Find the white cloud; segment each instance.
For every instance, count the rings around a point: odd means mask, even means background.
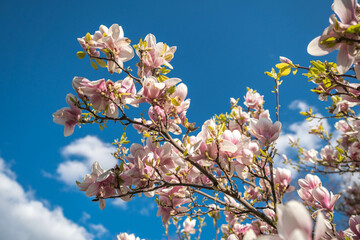
[[[118,161],[110,154],[116,151],[116,148],[111,144],[102,142],[101,140],[94,136],[86,136],[86,137],[76,140],[67,146],[62,149],[62,154],[66,160],[62,163],[60,163],[56,171],[60,180],[71,186],[75,186],[75,181],[79,181],[87,174],[91,172],[91,166],[95,161],[99,162],[100,166],[104,169],[108,169],[114,167]]]
[[[141,209],[140,209],[139,213],[144,216],[149,216],[151,212],[155,207],[155,204],[154,203],[150,203],[145,207],[144,207]]]
[[[127,209],[127,202],[126,202],[119,198],[115,198],[117,199],[114,199],[111,201],[111,205],[112,204],[115,206],[120,208],[124,210]]]
[[[24,191],[23,187],[16,181],[14,173],[5,165],[5,161],[0,158],[0,217],[0,227],[1,239],[44,240],[86,240],[95,238],[85,228],[73,222],[65,217],[60,207],[56,207],[52,210],[42,202],[33,198],[31,195]]]
[[[309,134],[310,127],[321,124],[320,122],[315,120],[311,122],[305,120],[297,122],[291,124],[287,129],[282,129],[282,133],[277,141],[278,152],[282,154],[288,154],[291,148],[289,144],[289,137],[291,137],[295,140],[299,139],[299,143],[301,147],[303,147],[308,150],[313,148],[316,149],[320,147],[323,140],[313,134]],[[294,110],[307,111],[311,107],[316,114],[316,108],[311,106],[304,102],[299,100],[295,100],[289,105],[289,109]],[[321,121],[325,130],[329,131],[331,128],[327,120],[323,119]],[[321,114],[317,113],[317,115],[321,117]]]
[[[99,238],[103,237],[104,235],[108,233],[108,230],[101,224],[91,224],[89,225],[91,229],[95,232],[96,232],[96,237]]]
[[[319,124],[322,123],[325,130],[330,131],[331,127],[326,119],[319,121],[315,120],[309,123],[304,117],[305,120],[293,123],[286,128],[283,127],[282,132],[280,136],[277,141],[277,145],[278,153],[287,155],[292,153],[295,154],[295,150],[292,150],[289,143],[289,137],[295,140],[299,139],[299,145],[307,150],[320,148],[322,146],[323,140],[313,134],[309,134],[310,128]],[[309,108],[312,108],[313,112],[319,116],[323,116],[317,112],[318,110],[314,107],[309,105],[305,102],[300,100],[296,100],[291,102],[288,108],[294,111],[300,111],[304,112],[309,110]],[[275,167],[279,167],[289,169],[292,174],[292,178],[295,178],[298,174],[298,172],[288,164],[283,164],[282,159],[278,159],[275,163]]]

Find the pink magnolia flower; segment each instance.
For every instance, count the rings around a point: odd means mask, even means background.
[[[108,58],[114,57],[116,62],[123,68],[123,62],[128,61],[134,57],[134,53],[133,48],[129,45],[131,41],[128,38],[124,37],[124,33],[122,27],[117,24],[114,24],[109,28],[103,25],[100,26],[99,31],[96,32],[94,36],[97,42],[104,44],[104,48],[108,50],[105,53]],[[111,74],[115,71],[119,73],[122,71],[113,61],[108,61],[107,64],[108,70]]]
[[[314,238],[312,238],[312,219],[309,213],[305,207],[300,203],[296,201],[291,201],[284,205],[278,205],[278,221],[277,225],[278,235],[268,236],[263,235],[257,238],[257,240],[319,240],[323,237],[327,229],[326,225],[326,221],[322,213],[318,214],[316,225],[314,233]]]
[[[348,123],[345,120],[341,120],[337,122],[336,121],[335,128],[338,130],[344,133],[351,131],[351,128]]]
[[[230,130],[236,130],[234,129],[241,130],[241,125],[245,124],[245,123],[249,122],[250,118],[250,114],[245,111],[239,106],[236,107],[231,110],[231,114],[234,118],[235,121],[230,121],[229,126]]]
[[[357,1],[355,0],[334,0],[332,7],[337,16],[341,19],[339,22],[333,14],[330,18],[330,26],[324,30],[321,36],[317,37],[310,42],[307,49],[309,54],[316,56],[322,56],[332,52],[336,49],[339,49],[339,52],[337,56],[337,68],[340,74],[343,74],[348,71],[348,70],[355,61],[355,56],[357,52],[355,44],[349,44],[346,42],[337,40],[344,37],[357,40],[358,38],[355,34],[345,33],[346,29],[352,25],[356,25],[358,22],[356,15]]]
[[[333,162],[337,155],[337,151],[333,149],[330,145],[328,145],[321,149],[320,155],[323,160],[323,161],[327,161],[329,163]]]
[[[129,45],[131,41],[128,38],[124,37],[124,33],[122,27],[117,24],[114,24],[109,28],[103,25],[99,26],[99,31],[95,31],[94,35],[90,35],[90,40],[86,36],[78,39],[78,40],[84,51],[89,53],[92,56],[99,57],[100,53],[97,49],[105,53],[107,58],[112,58],[123,68],[123,63],[133,58],[134,56],[134,52],[131,46]],[[107,67],[109,72],[112,73],[115,71],[119,73],[122,71],[113,61],[107,61]]]
[[[71,108],[67,107],[61,109],[57,111],[53,114],[53,121],[58,124],[63,125],[64,125],[64,136],[70,136],[74,131],[75,125],[77,125],[80,127],[81,114],[82,114],[81,110],[77,107],[73,101],[78,101],[76,97],[72,94],[68,94],[66,97],[66,101],[70,107]]]
[[[77,182],[77,185],[80,189],[80,191],[85,191],[85,195],[89,197],[92,196],[96,196],[100,198],[99,204],[101,209],[105,209],[105,203],[103,198],[109,197],[115,195],[116,195],[116,191],[113,187],[115,183],[115,177],[114,173],[110,170],[104,171],[101,167],[98,162],[94,162],[92,166],[92,170],[91,174],[87,174],[84,178],[82,182]]]
[[[321,186],[316,186],[311,192],[311,193],[314,198],[314,199],[318,201],[322,208],[331,211],[333,211],[335,203],[340,197],[340,195],[339,194],[333,195],[333,193],[328,191],[327,189]]]
[[[144,75],[149,76],[153,75],[153,71],[163,65],[167,66],[171,69],[173,68],[169,62],[173,59],[175,52],[177,48],[175,46],[171,47],[167,46],[166,44],[162,42],[156,43],[156,39],[153,34],[149,34],[145,37],[144,41],[147,45],[138,45],[138,49],[136,51],[137,55],[141,58],[144,65]],[[140,77],[141,73],[141,68],[140,65],[138,71]]]
[[[164,109],[159,106],[155,105],[157,106],[151,106],[148,111],[148,114],[150,118],[154,123],[158,123],[161,122],[165,125],[167,121],[166,115]]]
[[[319,160],[317,156],[318,155],[318,151],[315,150],[315,149],[311,149],[307,151],[305,149],[303,153],[304,157],[303,159],[302,157],[303,160],[312,162],[313,163]]]
[[[360,216],[358,215],[356,216],[351,216],[349,220],[350,231],[351,230],[355,235],[357,237],[353,239],[355,240],[359,240],[360,238]]]
[[[308,205],[315,207],[315,199],[313,198],[312,191],[315,187],[321,186],[321,181],[319,177],[315,175],[309,174],[307,174],[305,178],[306,179],[299,179],[298,182],[301,188],[297,192],[301,199]]]
[[[307,190],[311,190],[315,188],[316,187],[321,186],[322,183],[321,182],[320,178],[318,176],[310,174],[307,174],[305,178],[306,179],[299,179],[298,182],[301,188],[303,188]]]
[[[184,212],[185,211],[189,210],[185,207],[180,207],[181,205],[189,202],[191,200],[186,198],[187,194],[188,196],[188,191],[183,187],[174,187],[170,188],[164,189],[158,192],[159,196],[159,204],[158,209],[157,216],[161,216],[162,221],[164,225],[170,220],[172,213],[173,215],[175,211],[174,209],[181,212],[182,208],[184,208]]]
[[[168,79],[163,82],[159,82],[155,77],[149,76],[151,77],[146,77],[144,78],[143,87],[138,93],[138,95],[142,96],[142,98],[138,100],[139,103],[144,101],[151,102],[156,99],[160,98],[165,91],[167,89],[175,85],[180,82],[181,82],[181,80],[177,78],[172,78]]]
[[[281,168],[277,168],[275,172],[275,177],[274,179],[275,185],[278,185],[280,193],[281,192],[287,191],[288,192],[294,190],[294,188],[293,186],[289,186],[292,179],[291,176],[291,171],[287,169]]]
[[[280,56],[279,58],[282,63],[288,63],[286,64],[292,63],[292,61],[286,57]]]
[[[258,120],[251,119],[250,121],[249,132],[258,139],[264,144],[269,144],[273,142],[279,137],[281,130],[281,123],[277,121],[273,125],[272,121],[266,118],[261,118]]]
[[[194,228],[196,224],[196,219],[191,220],[191,218],[187,217],[185,221],[184,220],[183,225],[184,229],[181,230],[181,232],[185,232],[191,234],[195,234],[196,230],[195,228],[194,230]]]
[[[333,114],[337,114],[341,112],[344,112],[345,113],[349,111],[351,107],[353,107],[358,104],[357,103],[346,101],[348,100],[345,100],[341,101],[336,104],[336,108],[334,109]]]
[[[186,99],[186,97],[188,92],[188,88],[187,87],[184,83],[180,83],[180,84],[176,86],[175,91],[171,96],[176,102],[176,103],[173,107],[175,108],[175,112],[176,114],[180,114],[188,109],[190,105],[190,99]]]
[[[251,89],[249,89],[246,94],[244,104],[246,106],[249,108],[254,109],[256,109],[263,105],[264,101],[264,99],[263,101],[264,96],[262,96],[257,92]]]
[[[352,161],[359,161],[360,159],[360,142],[355,142],[351,144],[351,147],[350,145],[348,152],[349,150],[350,159],[351,157]]]

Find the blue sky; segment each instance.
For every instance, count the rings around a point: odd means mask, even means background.
[[[115,205],[108,202],[105,211],[101,210],[82,193],[77,191],[74,182],[64,181],[68,175],[77,176],[64,170],[70,161],[77,161],[79,169],[100,156],[101,161],[112,161],[107,153],[113,151],[110,143],[122,134],[122,126],[113,126],[100,132],[98,126],[84,126],[69,137],[63,137],[63,127],[52,123],[52,113],[65,106],[65,95],[72,91],[71,83],[73,76],[80,76],[95,80],[106,77],[116,81],[126,76],[111,75],[104,70],[94,71],[87,60],[78,60],[76,52],[81,50],[76,38],[96,31],[101,24],[108,26],[116,22],[123,27],[125,34],[134,44],[149,33],[153,33],[159,41],[179,47],[171,64],[175,67],[170,76],[181,78],[189,88],[188,98],[192,98],[188,118],[199,126],[214,114],[229,111],[229,97],[242,98],[248,86],[265,95],[266,106],[275,117],[275,98],[271,91],[274,84],[264,73],[277,63],[279,56],[287,56],[296,63],[306,65],[313,58],[306,53],[307,44],[327,27],[331,10],[329,1],[293,0],[265,1],[213,1],[65,1],[2,1],[0,16],[3,33],[0,41],[2,48],[0,79],[0,93],[3,108],[0,120],[2,128],[0,136],[0,175],[9,185],[1,184],[4,191],[0,198],[13,199],[31,210],[32,202],[37,206],[34,218],[43,221],[48,233],[57,222],[65,229],[73,229],[80,237],[93,235],[95,239],[113,239],[118,232],[132,232],[141,237],[154,240],[162,239],[163,230],[160,219],[155,217],[156,208],[152,200],[141,198],[126,204]],[[281,88],[281,110],[280,115],[285,131],[292,132],[289,128],[294,121],[299,123],[293,127],[293,135],[299,134],[304,120],[298,113],[301,103],[317,104],[317,97],[308,90],[312,87],[305,77],[298,76],[286,78]],[[12,204],[6,205],[0,203],[0,213],[6,220],[0,221],[0,229],[9,239],[13,239],[16,224],[34,229],[32,225],[42,225],[35,220],[25,222],[26,216],[17,217],[16,208],[21,205]],[[58,239],[39,230],[26,234],[34,239]],[[136,58],[125,65],[135,69]],[[324,104],[315,106],[322,110]],[[334,60],[334,54],[327,58]],[[293,110],[288,109],[292,102]]]

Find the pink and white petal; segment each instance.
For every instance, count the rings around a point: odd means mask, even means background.
[[[312,228],[312,220],[309,213],[302,203],[295,201],[291,201],[286,204],[286,206],[282,205],[278,205],[278,228],[279,236],[285,239],[289,238],[292,234],[295,229],[300,229],[308,235],[311,236]]]
[[[347,72],[353,64],[355,60],[354,56],[350,55],[349,52],[349,46],[346,44],[341,44],[337,57],[337,69],[340,74],[343,74]]]
[[[314,236],[314,240],[320,240],[322,236],[324,236],[325,233],[327,229],[326,221],[324,215],[320,212],[317,216],[316,227],[315,225]]]
[[[233,153],[236,152],[237,148],[236,145],[231,142],[227,140],[222,140],[222,142],[220,144],[220,149],[225,152]]]
[[[173,95],[176,96],[180,97],[181,101],[184,101],[187,95],[188,91],[188,90],[187,86],[183,83],[182,83],[177,86],[176,87],[175,91]]]
[[[72,135],[74,131],[75,126],[75,122],[71,121],[67,121],[64,125],[64,136],[66,137]]]
[[[182,81],[181,79],[177,78],[170,78],[168,79],[163,82],[168,88],[173,86]]]
[[[148,42],[147,43],[147,47],[154,48],[156,45],[156,38],[153,34],[149,33],[145,38],[144,41]]]
[[[357,5],[356,0],[334,0],[334,2],[332,6],[333,11],[335,12],[340,19],[342,23],[347,24],[351,24],[353,20],[356,20],[355,9]]]
[[[102,34],[104,33],[108,33],[109,29],[104,25],[100,25],[99,30]]]
[[[290,235],[289,239],[286,238],[286,240],[310,240],[311,239],[311,235],[309,239],[309,237],[305,232],[300,230],[301,229],[296,229],[296,230],[292,232],[291,237]]]
[[[330,48],[328,48],[320,43],[321,41],[321,36],[320,36],[318,37],[317,37],[310,42],[307,48],[307,52],[311,55],[316,56],[322,56],[326,55],[330,53],[336,49],[336,47]]]
[[[119,38],[120,34],[120,28],[121,28],[118,24],[114,24],[110,27],[109,31],[109,35],[111,35],[114,40],[117,40]]]
[[[360,62],[356,62],[358,63],[355,63],[354,68],[356,75],[356,77],[359,81],[360,79]]]
[[[85,193],[86,196],[88,197],[93,196],[97,194],[99,190],[99,184],[97,183],[92,183],[87,189]]]
[[[277,235],[269,235],[271,236],[267,235],[262,235],[258,237],[257,236],[256,240],[285,240],[281,238]]]
[[[134,53],[133,49],[130,45],[126,45],[121,47],[121,50],[118,56],[117,57],[121,60],[119,61],[125,62],[130,60],[134,57]]]

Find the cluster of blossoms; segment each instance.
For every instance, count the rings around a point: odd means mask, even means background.
[[[323,211],[321,210],[332,212],[334,209],[335,202],[340,198],[340,194],[333,195],[333,193],[328,191],[324,186],[323,188],[321,181],[319,177],[315,175],[308,174],[304,179],[300,179],[298,182],[301,188],[297,191],[299,195],[306,205],[310,206],[314,209],[320,209],[316,211]]]
[[[292,200],[284,205],[284,196],[297,188],[291,185],[291,170],[274,167],[274,162],[279,160],[276,144],[282,129],[279,120],[279,103],[277,103],[276,122],[271,119],[269,110],[264,109],[264,96],[248,87],[242,106],[239,99],[230,98],[230,113],[217,115],[206,121],[198,128],[186,118],[191,99],[187,99],[188,87],[180,79],[166,77],[173,67],[170,63],[177,48],[157,41],[154,35],[149,34],[132,48],[120,25],[114,24],[109,28],[102,25],[93,35],[89,33],[78,40],[84,52],[77,52],[80,59],[89,55],[93,68],[106,67],[110,73],[126,73],[126,78],[116,81],[102,79],[93,81],[80,77],[74,77],[72,84],[77,96],[68,93],[66,100],[69,106],[53,113],[54,122],[65,126],[64,135],[68,136],[72,134],[76,125],[97,123],[102,127],[109,121],[121,123],[125,126],[132,125],[143,138],[142,144],[132,143],[129,148],[123,146],[128,143],[125,133],[115,143],[118,149],[114,155],[120,162],[112,168],[105,171],[96,161],[92,167],[92,172],[76,183],[82,192],[98,201],[101,209],[105,209],[105,199],[118,198],[128,202],[135,196],[143,194],[148,197],[154,197],[158,207],[157,214],[165,225],[171,224],[171,218],[178,229],[178,234],[184,239],[190,239],[191,235],[197,233],[195,218],[199,218],[199,229],[202,225],[201,216],[210,216],[215,223],[224,215],[224,221],[220,228],[225,240],[281,239],[285,240],[360,239],[360,218],[355,210],[349,221],[350,229],[343,231],[337,231],[333,220],[335,205],[341,196],[328,191],[317,176],[309,174],[299,181],[298,193],[304,204]],[[333,9],[341,20],[331,17],[330,26],[322,35],[311,42],[307,51],[315,55],[322,55],[339,48],[338,64],[314,62],[310,68],[301,67],[283,56],[277,66],[279,73],[274,70],[265,73],[275,79],[275,93],[279,95],[280,78],[289,74],[292,69],[308,69],[307,75],[317,86],[314,91],[320,95],[320,99],[324,100],[330,95],[333,103],[328,112],[337,118],[343,118],[334,125],[342,133],[335,146],[330,145],[330,136],[321,126],[311,129],[311,133],[329,142],[320,152],[320,159],[316,149],[304,150],[294,140],[292,144],[300,149],[301,163],[309,163],[323,166],[325,170],[358,172],[360,164],[360,121],[352,109],[359,104],[359,84],[346,82],[344,74],[354,63],[357,70],[357,56],[360,28],[358,21],[357,2],[348,0],[334,0]],[[139,58],[137,76],[131,75],[129,68],[124,68],[124,63],[134,57],[134,51]],[[148,108],[147,113],[135,118],[130,117],[130,111],[140,105]],[[116,237],[120,240],[140,240],[133,235],[122,233]],[[187,215],[181,229],[176,220]],[[313,118],[317,118],[310,110],[303,114]],[[313,221],[316,217],[316,225],[313,231]]]

